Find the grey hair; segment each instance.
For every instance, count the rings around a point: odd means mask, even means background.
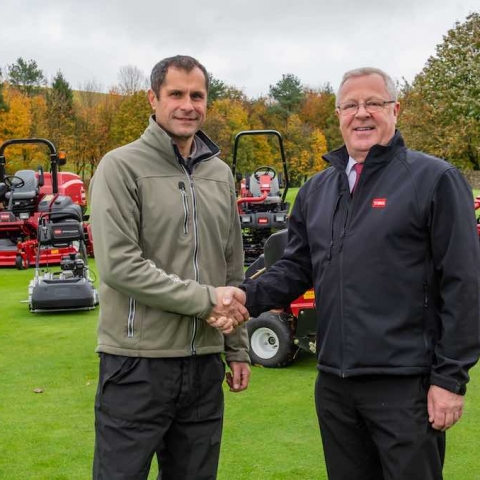
[[[347,71],[343,76],[340,85],[337,92],[336,98],[338,99],[340,95],[340,91],[347,80],[353,77],[359,77],[369,75],[376,74],[382,77],[384,81],[386,89],[390,96],[392,101],[393,100],[397,101],[397,93],[395,84],[393,80],[387,73],[380,69],[372,67],[363,67]]]
[[[199,68],[203,73],[205,77],[205,85],[208,94],[209,86],[209,76],[205,67],[193,57],[182,55],[177,55],[177,56],[165,58],[157,63],[153,68],[150,77],[151,89],[157,97],[161,87],[165,80],[169,68],[172,67],[190,72],[195,68]]]

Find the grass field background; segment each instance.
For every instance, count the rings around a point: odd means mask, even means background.
[[[93,428],[93,405],[96,386],[98,361],[95,353],[97,312],[60,314],[30,314],[26,303],[28,283],[34,270],[0,269],[0,347],[0,480],[87,480],[90,475],[94,439]],[[284,369],[268,369],[253,367],[250,389],[236,395],[225,390],[226,415],[218,480],[287,480],[326,479],[321,446],[314,409],[313,386],[316,375],[314,357],[303,353],[292,366]],[[463,420],[449,432],[445,476],[446,480],[480,480],[478,454],[480,450],[480,375],[478,366],[473,369]],[[155,479],[156,465],[149,478]],[[41,389],[44,393],[35,393],[34,389]]]
[[[86,480],[90,478],[94,439],[93,407],[97,378],[98,359],[95,353],[97,310],[90,312],[47,314],[30,314],[26,302],[28,284],[34,273],[33,269],[25,271],[1,268],[0,276],[0,480]],[[302,353],[293,365],[284,369],[267,369],[254,367],[249,390],[235,395],[225,390],[226,410],[224,433],[218,480],[326,480],[326,476],[320,439],[314,410],[313,389],[316,373],[314,356]],[[467,392],[464,416],[461,422],[448,433],[445,480],[480,480],[479,458],[480,446],[480,366],[472,369],[472,381]],[[148,480],[155,479],[157,470],[155,465]],[[91,262],[92,271],[95,272],[95,263]],[[292,189],[290,195],[294,196],[296,189]]]

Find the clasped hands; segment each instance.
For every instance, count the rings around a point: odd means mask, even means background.
[[[217,303],[212,310],[208,319],[206,320],[209,325],[220,330],[224,334],[229,334],[233,332],[237,326],[241,325],[249,319],[249,313],[245,306],[246,300],[245,292],[238,288],[229,286],[229,287],[216,287]]]

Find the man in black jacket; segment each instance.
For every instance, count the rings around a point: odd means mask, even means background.
[[[477,362],[480,352],[478,241],[471,189],[461,173],[448,162],[406,148],[400,134],[395,128],[399,109],[394,82],[384,71],[363,67],[344,74],[337,96],[336,111],[345,145],[325,156],[331,167],[312,177],[299,191],[289,223],[288,244],[283,256],[265,275],[242,285],[247,294],[247,308],[253,317],[268,309],[285,306],[313,285],[317,300],[317,352],[319,373],[315,389],[316,404],[328,473],[330,480],[441,480],[445,448],[445,431],[457,422],[462,414],[469,369]]]

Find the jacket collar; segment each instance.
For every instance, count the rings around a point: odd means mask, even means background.
[[[141,138],[150,146],[156,150],[162,155],[169,159],[176,160],[183,160],[176,145],[171,138],[159,125],[156,121],[155,115],[151,115],[149,119],[149,124]],[[220,149],[204,132],[199,130],[195,136],[202,148],[198,156],[194,160],[195,163],[212,158],[220,154]]]
[[[370,150],[364,162],[370,164],[379,163],[386,163],[392,160],[394,156],[393,154],[400,149],[406,146],[399,130],[396,130],[394,135],[387,145],[374,145]],[[328,153],[322,158],[336,168],[345,171],[349,159],[349,155],[345,145],[344,145],[338,149]]]

